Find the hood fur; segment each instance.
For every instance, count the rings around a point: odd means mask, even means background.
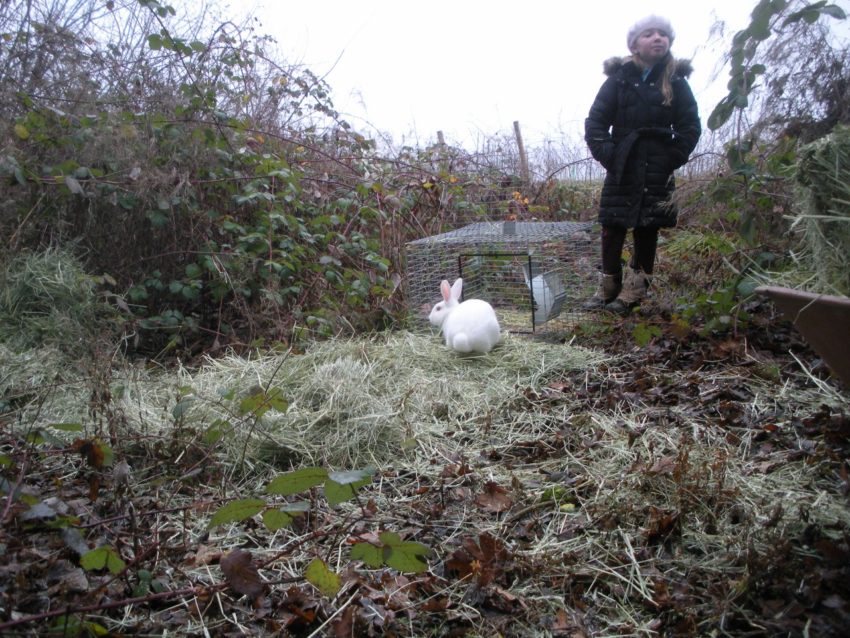
[[[617,56],[605,60],[603,64],[603,70],[606,76],[612,76],[618,72],[624,65],[632,60],[632,56],[621,57]],[[676,61],[676,74],[684,78],[688,78],[694,70],[690,60],[680,59]]]

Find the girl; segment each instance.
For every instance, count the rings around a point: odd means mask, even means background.
[[[609,59],[604,64],[604,72],[608,77],[597,94],[585,123],[585,139],[592,155],[607,171],[601,195],[599,221],[602,226],[602,282],[590,305],[626,315],[646,296],[654,266],[659,227],[675,227],[678,212],[671,199],[675,187],[673,172],[686,163],[698,141],[701,131],[697,104],[686,79],[691,73],[690,61],[676,61],[669,50],[675,36],[669,20],[652,15],[637,21],[628,31],[627,42],[631,57]],[[622,252],[627,231],[633,228],[634,252],[624,275],[622,266]]]

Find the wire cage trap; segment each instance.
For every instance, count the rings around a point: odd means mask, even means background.
[[[464,279],[463,299],[483,298],[494,306],[503,329],[515,332],[535,333],[554,320],[560,325],[578,323],[585,315],[580,304],[593,294],[598,281],[599,242],[593,230],[594,222],[481,221],[451,231],[409,242],[406,247],[408,289],[413,325],[427,325],[428,310],[440,299],[439,284],[442,279],[452,281],[459,276]]]

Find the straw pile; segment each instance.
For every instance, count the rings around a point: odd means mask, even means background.
[[[260,460],[287,459],[291,462],[318,464],[338,469],[385,464],[442,435],[449,429],[478,430],[511,418],[510,405],[530,387],[538,387],[565,370],[586,368],[604,359],[599,353],[562,345],[554,346],[508,335],[496,349],[485,357],[453,355],[436,336],[403,332],[346,341],[335,340],[312,345],[304,354],[269,354],[248,359],[234,356],[211,360],[199,370],[180,370],[177,379],[147,379],[128,387],[123,399],[124,409],[132,425],[154,434],[156,422],[175,405],[174,383],[183,388],[182,400],[193,401],[183,417],[186,424],[200,427],[221,419],[237,425],[231,453],[235,454],[249,445],[248,459]],[[239,400],[260,389],[277,390],[288,405],[286,412],[269,411],[256,423],[233,419]]]
[[[496,631],[478,595],[519,604],[508,635],[546,635],[555,615],[574,620],[575,635],[653,636],[661,618],[690,608],[693,636],[711,629],[747,626],[761,582],[782,557],[779,552],[812,527],[837,537],[850,526],[850,515],[825,452],[817,453],[817,443],[800,441],[800,451],[759,443],[764,422],[780,433],[826,403],[847,411],[847,398],[822,388],[756,378],[741,369],[675,381],[705,389],[733,387],[741,398],[737,419],[722,417],[723,402],[701,404],[700,395],[678,404],[653,405],[651,393],[592,404],[588,388],[620,385],[612,359],[594,351],[510,336],[487,357],[460,357],[448,351],[437,336],[401,333],[314,344],[304,352],[209,360],[202,368],[171,371],[127,367],[113,378],[113,400],[124,415],[129,440],[164,440],[187,446],[174,432],[202,432],[215,423],[230,423],[231,435],[220,442],[218,461],[229,480],[170,491],[169,504],[184,505],[184,513],[156,524],[182,530],[180,543],[228,548],[250,546],[267,582],[297,582],[317,552],[335,556],[333,568],[340,572],[349,564],[343,548],[332,544],[281,553],[280,546],[299,547],[303,538],[291,529],[270,534],[255,526],[236,524],[207,531],[209,512],[192,504],[229,485],[225,498],[260,494],[268,479],[293,465],[322,465],[337,469],[377,465],[376,481],[363,492],[374,505],[367,528],[405,531],[434,550],[429,562],[453,616],[491,636]],[[504,546],[504,556],[494,564],[496,583],[485,587],[451,574],[446,561],[486,532]],[[40,422],[85,420],[84,398],[69,384],[27,414]],[[259,389],[278,390],[289,406],[256,419],[239,413],[239,403]],[[165,461],[151,457],[147,469],[137,454],[131,458],[140,491],[164,481]],[[226,632],[235,623],[253,623],[253,610],[204,619],[206,630]],[[216,583],[222,577],[207,564],[179,567],[193,583]],[[317,516],[317,520],[340,521],[363,516],[351,502]],[[17,370],[38,385],[47,382],[30,362],[19,361]],[[675,372],[647,365],[640,373],[660,383]],[[410,599],[412,623],[428,623],[428,615],[414,613],[422,601]]]
[[[810,277],[801,285],[807,290],[818,293],[850,296],[850,129],[846,126],[837,126],[832,133],[812,143],[801,149],[796,176],[799,187],[798,207],[799,211],[793,222],[792,228],[801,232],[802,248],[796,257],[801,267],[801,275]]]

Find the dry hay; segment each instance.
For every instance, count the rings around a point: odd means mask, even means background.
[[[264,460],[276,457],[339,469],[385,464],[443,437],[447,429],[474,429],[504,419],[510,403],[528,387],[536,387],[565,370],[586,368],[604,359],[599,353],[563,345],[553,346],[507,335],[498,347],[486,356],[459,356],[448,351],[436,336],[401,332],[366,338],[315,343],[304,354],[270,354],[249,359],[234,357],[210,360],[199,371],[182,370],[176,383],[184,389],[184,397],[197,397],[185,417],[188,423],[205,424],[220,418],[234,423],[234,402],[259,388],[278,389],[289,405],[285,412],[268,411],[254,429],[249,458]],[[173,390],[166,382],[157,393],[149,384],[126,397],[126,413],[132,422],[149,423],[175,403]],[[230,401],[209,399],[230,393],[235,397]],[[245,444],[243,437],[236,437],[240,446]],[[248,429],[247,422],[238,427]]]
[[[511,336],[487,357],[462,357],[448,352],[435,335],[395,334],[314,344],[305,352],[210,360],[201,369],[176,371],[128,370],[114,385],[131,434],[165,436],[178,425],[199,430],[222,418],[238,429],[222,449],[226,466],[247,453],[241,487],[231,484],[227,497],[261,495],[264,482],[293,463],[348,467],[377,466],[376,482],[363,491],[375,506],[366,528],[402,531],[432,548],[431,571],[441,577],[453,615],[492,635],[487,614],[475,597],[496,594],[521,602],[522,612],[513,614],[509,635],[547,635],[544,619],[563,612],[590,635],[653,636],[661,615],[674,596],[684,596],[698,619],[714,619],[711,628],[724,628],[725,618],[749,613],[741,599],[774,549],[812,525],[828,534],[850,528],[850,513],[834,476],[816,455],[789,457],[787,449],[758,448],[759,429],[718,424],[708,411],[685,404],[660,408],[636,400],[593,411],[559,384],[562,372],[584,370],[588,379],[604,376],[612,360],[592,351]],[[261,570],[266,581],[297,581],[317,553],[334,550],[330,568],[343,573],[350,561],[340,545],[311,547],[308,530],[267,533],[260,527],[235,524],[213,530],[206,544],[223,549],[250,546],[257,562],[275,559]],[[757,418],[776,413],[775,428],[783,429],[825,402],[847,412],[848,399],[825,386],[775,383],[732,373],[726,378],[701,376],[704,384],[745,383],[752,398],[741,409]],[[508,555],[497,589],[450,577],[445,564],[455,550],[486,532],[499,541]],[[237,404],[258,387],[279,388],[290,406],[286,412],[268,412],[257,422],[238,416]],[[207,516],[173,521],[191,545],[206,536]],[[363,513],[354,503],[344,503],[333,512],[322,512],[321,520],[357,520]],[[181,567],[196,583],[216,583],[222,577],[207,565]],[[498,512],[478,499],[496,485],[511,504]],[[348,605],[356,597],[347,591],[332,607]],[[187,409],[174,411],[179,402],[188,400]],[[647,376],[670,372],[646,369]],[[51,418],[67,419],[51,408]]]
[[[688,406],[660,409],[638,404],[618,404],[610,410],[587,412],[581,400],[563,396],[548,383],[558,366],[576,367],[568,348],[510,339],[490,360],[457,358],[438,347],[430,356],[431,342],[412,335],[395,335],[387,343],[351,342],[320,347],[310,368],[358,380],[358,390],[344,389],[321,395],[329,403],[349,397],[360,411],[395,419],[402,431],[394,440],[401,447],[410,434],[417,446],[379,466],[381,479],[367,492],[378,508],[372,523],[378,529],[424,528],[417,537],[431,545],[442,562],[465,541],[486,532],[503,542],[517,569],[508,593],[530,609],[525,627],[512,626],[511,635],[541,635],[540,617],[559,613],[573,594],[588,606],[580,612],[567,607],[595,635],[651,635],[674,584],[703,581],[726,591],[729,615],[748,613],[735,604],[749,581],[759,578],[752,565],[788,538],[799,538],[808,525],[825,530],[848,529],[850,514],[833,478],[816,462],[788,459],[787,450],[756,450],[759,430],[720,426]],[[754,414],[786,413],[780,428],[824,401],[846,411],[847,398],[824,387],[777,386],[760,378],[745,380],[754,398],[744,409]],[[434,368],[402,366],[388,375],[398,387],[386,411],[376,408],[387,396],[374,368],[385,346],[415,351]],[[450,580],[443,593],[473,626],[486,626],[486,614],[470,602],[470,583]],[[269,580],[297,577],[311,557],[295,553],[269,567]],[[500,514],[475,504],[489,484],[501,487],[514,505]],[[717,599],[695,590],[689,603],[701,619],[718,615]],[[434,492],[439,484],[443,504],[425,525],[423,486]],[[300,381],[300,388],[329,388],[317,372]],[[591,355],[582,363],[590,376],[598,373],[599,358]],[[275,555],[275,545],[259,543],[258,561]],[[513,357],[525,362],[526,375],[508,372]],[[231,528],[219,541],[237,545],[241,532]],[[359,516],[355,504],[343,504],[338,515]],[[540,525],[530,539],[521,532],[531,519]],[[295,410],[312,414],[315,407],[306,397]],[[362,394],[381,387],[377,401],[367,401]],[[282,388],[292,381],[280,373],[274,378]],[[340,553],[335,569],[343,570],[347,559]],[[438,561],[433,570],[443,574],[446,566]],[[725,381],[705,376],[706,385]],[[540,359],[552,359],[552,369]]]
[[[796,172],[796,178],[799,188],[797,199],[797,213],[793,220],[792,229],[799,232],[801,239],[801,249],[795,256],[801,271],[795,274],[801,287],[812,292],[846,296],[850,295],[850,218],[850,128],[846,126],[837,126],[832,133],[808,145],[801,150]]]

